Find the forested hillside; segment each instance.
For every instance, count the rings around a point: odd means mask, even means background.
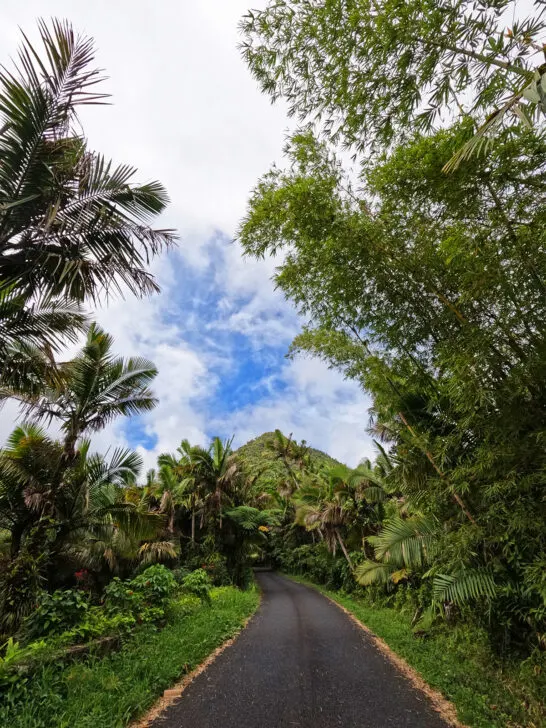
[[[291,459],[293,459],[292,451],[294,447],[291,434],[287,437],[278,431],[274,432],[267,432],[239,447],[234,453],[242,462],[250,475],[256,476],[256,491],[258,495],[263,491],[280,488],[282,483],[291,477]],[[296,456],[299,460],[299,467],[304,467],[307,463],[311,463],[315,466],[339,464],[336,460],[319,450],[313,448],[303,442],[297,446]]]

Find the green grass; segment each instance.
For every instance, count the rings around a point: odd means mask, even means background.
[[[185,673],[196,667],[219,645],[234,634],[257,607],[260,598],[256,590],[242,592],[229,586],[211,591],[212,605],[208,607],[196,604],[191,608],[175,609],[168,624],[160,631],[140,630],[119,651],[103,658],[92,658],[83,662],[62,666],[46,666],[36,673],[19,696],[7,701],[0,701],[0,725],[12,728],[119,728],[127,725],[134,718],[144,713],[162,693]]]
[[[537,659],[521,664],[498,665],[487,645],[483,634],[477,630],[462,628],[441,631],[425,639],[415,638],[411,628],[411,615],[386,607],[372,606],[362,600],[329,590],[301,578],[287,575],[290,578],[317,589],[346,608],[421,674],[425,681],[440,692],[455,705],[461,722],[473,728],[510,728],[520,727],[533,728],[546,725],[544,710],[546,703],[546,661]]]

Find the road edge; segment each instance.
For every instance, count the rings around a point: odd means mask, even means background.
[[[193,670],[174,683],[172,687],[165,690],[163,695],[148,709],[144,715],[128,724],[128,728],[150,728],[152,722],[156,720],[179,699],[190,684],[201,674],[226,650],[233,645],[240,635],[259,611],[262,601],[262,592],[258,588],[259,596],[259,600],[256,608],[253,613],[248,616],[235,634],[220,645],[201,663]]]
[[[455,705],[445,698],[443,694],[429,685],[416,669],[412,667],[381,638],[355,616],[351,611],[324,592],[318,586],[308,582],[304,582],[292,578],[290,574],[282,573],[286,578],[315,590],[346,614],[356,626],[366,634],[377,648],[417,690],[425,694],[429,700],[434,710],[453,728],[470,728],[469,726],[460,722],[457,716],[457,711]]]

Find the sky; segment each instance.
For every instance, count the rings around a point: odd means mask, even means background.
[[[142,454],[146,468],[154,466],[158,453],[174,450],[182,438],[205,445],[212,436],[233,437],[235,446],[276,427],[352,466],[374,452],[367,430],[369,399],[356,385],[314,358],[287,360],[284,354],[303,322],[270,281],[276,264],[271,258],[259,261],[244,258],[234,236],[252,187],[274,162],[282,163],[282,147],[291,124],[282,105],[273,105],[261,94],[239,54],[237,23],[247,9],[264,5],[264,0],[114,0],[2,0],[0,7],[0,44],[3,64],[16,52],[21,28],[33,37],[38,17],[68,18],[76,29],[95,38],[98,64],[109,75],[103,89],[112,94],[111,106],[89,108],[80,116],[91,147],[118,162],[127,162],[139,168],[138,181],[158,179],[167,187],[172,203],[156,226],[176,228],[181,238],[178,249],[155,260],[151,266],[163,291],[150,299],[115,300],[95,313],[96,320],[114,336],[117,351],[125,356],[144,356],[156,363],[159,373],[153,388],[160,401],[154,411],[142,417],[119,420],[94,437],[94,444],[101,452],[118,445],[134,446]],[[17,412],[11,402],[1,412],[0,441],[11,431]]]

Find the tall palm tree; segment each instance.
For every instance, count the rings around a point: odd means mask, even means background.
[[[223,521],[223,514],[222,510],[229,501],[230,494],[238,482],[238,463],[233,454],[232,447],[233,438],[223,441],[219,437],[214,437],[208,449],[199,449],[196,454],[198,476],[203,483],[204,499],[205,508],[209,516],[217,517],[219,522],[219,528],[222,529]]]
[[[157,402],[148,386],[158,372],[150,361],[142,358],[125,359],[112,355],[113,338],[94,323],[89,329],[87,339],[81,353],[71,360],[57,366],[58,375],[51,381],[44,381],[42,391],[36,395],[13,391],[9,393],[20,400],[38,421],[42,420],[47,422],[58,421],[64,434],[64,450],[66,458],[74,458],[77,439],[84,434],[97,431],[105,427],[111,420],[120,415],[131,415],[152,409]]]
[[[193,517],[192,541],[195,540],[194,524],[195,522],[195,480],[192,476],[187,476],[179,466],[174,466],[163,463],[159,469],[157,486],[160,497],[160,512],[166,515],[167,519],[167,529],[170,536],[174,536],[174,531],[175,519],[177,511],[181,507],[191,512]]]
[[[135,169],[128,165],[115,166],[88,148],[76,114],[82,105],[102,103],[107,96],[96,88],[104,79],[94,64],[94,45],[92,39],[76,34],[69,23],[53,20],[49,25],[39,20],[41,48],[34,47],[24,33],[18,56],[11,69],[0,67],[0,354],[14,340],[22,344],[28,339],[51,347],[57,345],[59,337],[82,325],[82,314],[74,305],[87,301],[95,301],[100,294],[127,291],[136,294],[145,294],[158,289],[153,277],[146,269],[150,259],[176,239],[173,231],[151,228],[151,222],[166,206],[168,199],[165,189],[157,181],[141,185],[134,183]],[[10,336],[6,333],[11,321],[13,325]]]
[[[191,543],[195,545],[196,537],[196,521],[198,513],[202,513],[205,477],[202,464],[206,452],[200,447],[191,445],[188,439],[183,439],[175,454],[163,454],[159,456],[158,461],[159,468],[168,468],[178,480],[179,485],[177,487],[178,492],[177,497],[179,504],[189,511],[191,519]]]

